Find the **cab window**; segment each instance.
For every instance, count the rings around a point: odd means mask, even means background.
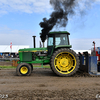
[[[56,35],[55,38],[55,45],[68,45],[68,38],[67,34],[59,34],[61,35]]]
[[[48,46],[52,46],[53,44],[53,37],[49,37],[48,40]]]

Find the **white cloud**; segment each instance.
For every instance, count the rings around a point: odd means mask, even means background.
[[[100,0],[93,0],[99,2],[100,2]]]
[[[76,16],[74,17],[79,18],[77,16],[81,17],[80,16],[82,17],[87,14],[88,14],[90,10],[94,8],[95,5],[99,4],[100,6],[100,0],[76,0],[76,4],[75,9],[74,8],[75,14]],[[72,18],[69,19],[72,20]],[[98,8],[98,10],[99,10],[99,9]],[[73,17],[73,16],[72,15],[72,17]]]
[[[12,42],[13,45],[30,45],[28,46],[33,47],[33,38],[32,37],[33,35],[37,36],[36,38],[36,47],[39,47],[40,45],[40,41],[41,41],[39,36],[33,32],[29,30],[16,30],[18,29],[15,30],[11,29],[6,26],[2,26],[2,28],[0,25],[0,45],[8,45]],[[47,45],[45,42],[45,47]]]
[[[95,3],[100,3],[100,0],[78,0],[76,1],[80,4],[79,5],[80,10],[83,10],[91,8]]]
[[[33,39],[32,35],[26,34],[18,34],[22,32],[23,31],[19,30],[14,31],[13,29],[12,33],[8,34],[7,33],[3,34],[0,34],[0,37],[2,37],[0,40],[0,45],[10,45],[11,41],[13,45],[27,45],[31,48],[33,48]],[[40,41],[41,41],[40,37],[36,37],[36,46],[37,48],[40,47]],[[45,48],[47,45],[47,43],[45,43]],[[24,30],[23,32],[25,32]],[[27,30],[27,32],[28,32],[28,31]],[[42,44],[42,46],[43,46],[43,45]]]
[[[19,12],[20,10],[20,12],[31,13],[35,12],[38,13],[47,12],[51,12],[51,8],[52,8],[49,2],[51,0],[0,0],[0,14],[5,14],[9,12],[17,12],[15,11]],[[77,0],[77,2],[78,2],[80,7],[79,7],[81,11],[85,9],[87,9],[87,7],[91,7],[91,5],[95,3],[92,2],[98,2],[96,3],[100,2],[100,0]]]
[[[39,12],[39,13],[43,12],[47,12],[50,11],[51,5],[50,7],[49,0],[0,0],[0,14],[9,12],[13,12],[18,11],[28,13]]]
[[[5,26],[6,27],[2,26],[4,27],[0,27],[0,45],[9,45],[11,41],[14,45],[27,45],[31,46],[32,44],[32,38],[31,34],[35,35],[33,34],[35,33],[29,30],[16,30],[18,29],[14,30],[13,30]]]

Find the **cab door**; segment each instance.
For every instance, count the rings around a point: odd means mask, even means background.
[[[48,56],[51,56],[53,52],[54,48],[54,37],[53,36],[49,36],[48,39],[47,45],[48,53],[47,52]]]

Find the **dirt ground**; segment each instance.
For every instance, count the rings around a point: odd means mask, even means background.
[[[32,76],[16,76],[16,70],[14,69],[1,69],[0,72],[0,100],[96,100],[100,100],[100,99],[95,99],[97,98],[95,97],[99,98],[100,96],[100,77],[92,77],[85,73],[86,74],[78,72],[74,76],[68,77],[60,77],[54,74],[51,70],[52,69],[48,69],[36,68],[38,69],[34,69],[31,75]]]

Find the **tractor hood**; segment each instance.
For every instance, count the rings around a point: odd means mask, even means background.
[[[43,51],[47,51],[47,48],[25,48],[23,49],[19,49],[19,52],[34,52]]]

